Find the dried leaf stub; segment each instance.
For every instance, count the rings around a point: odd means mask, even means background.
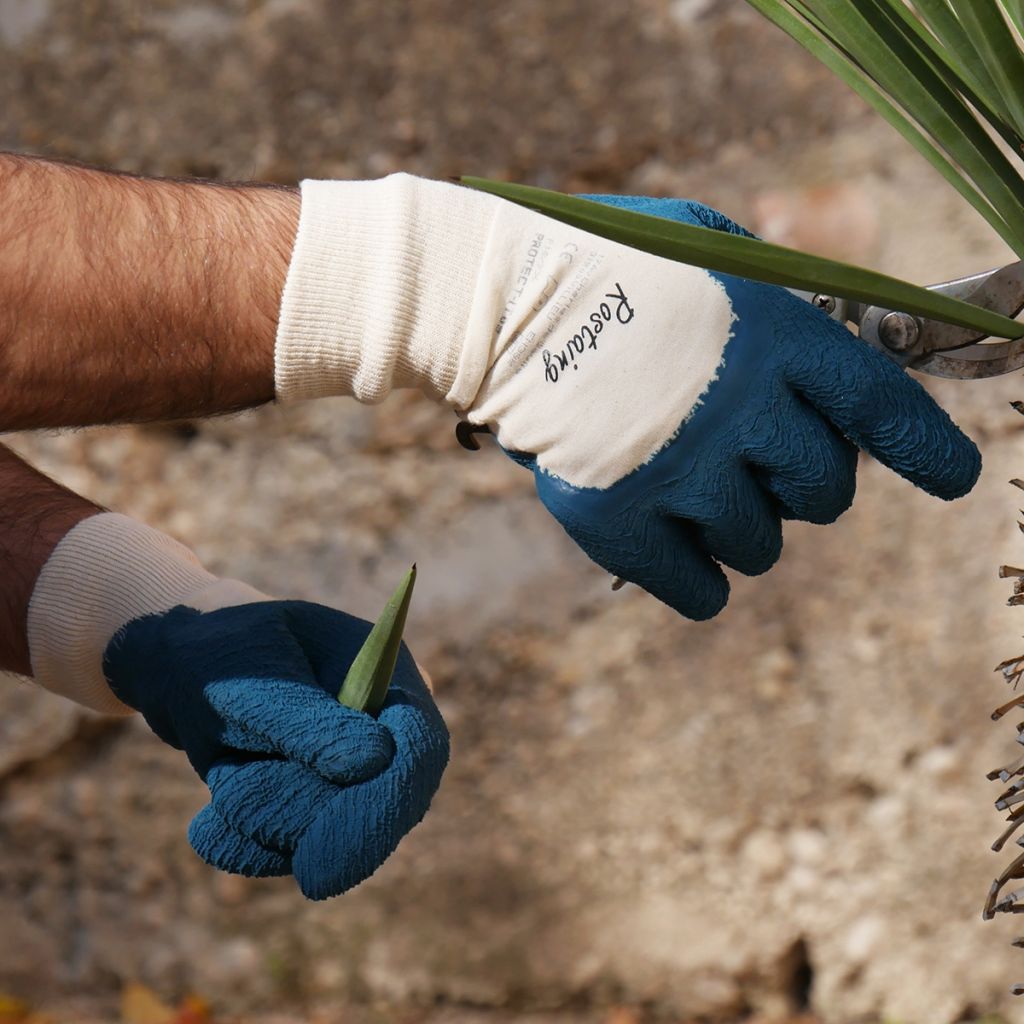
[[[1004,788],[995,801],[995,809],[1006,813],[1007,826],[992,845],[992,850],[999,853],[1024,822],[1024,755],[986,774],[989,781],[999,781]],[[998,914],[1024,914],[1024,887],[1003,892],[1009,882],[1024,878],[1024,852],[1021,852],[991,884],[983,911],[983,920],[990,920]],[[1024,569],[1009,565],[999,567],[999,578],[1014,580],[1013,593],[1007,602],[1012,606],[1024,605]],[[1024,674],[1024,655],[1005,659],[994,670],[1002,674],[1005,682],[1015,691]],[[992,720],[998,720],[1017,708],[1024,710],[1024,692],[1019,692],[992,712]],[[1017,726],[1017,742],[1024,745],[1024,721]],[[1024,984],[1014,984],[1011,989],[1011,994],[1024,995]],[[1024,402],[1013,402],[1011,407],[1024,415]],[[1014,479],[1009,482],[1018,489],[1024,489],[1024,480]],[[1024,936],[1014,940],[1013,945],[1024,949]],[[1016,839],[1018,846],[1024,846],[1024,835]],[[1018,524],[1024,533],[1024,525]]]

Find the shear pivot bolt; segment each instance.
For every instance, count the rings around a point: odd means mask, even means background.
[[[917,320],[909,314],[901,312],[890,312],[883,317],[879,325],[878,331],[880,340],[889,349],[896,352],[906,352],[912,349],[917,343],[920,331],[920,327]]]
[[[812,304],[830,316],[835,311],[836,305],[836,300],[833,296],[822,294],[816,294],[812,300]]]

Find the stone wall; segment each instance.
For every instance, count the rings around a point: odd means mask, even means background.
[[[1013,755],[1013,727],[987,720],[1004,693],[990,668],[1024,644],[995,566],[1022,558],[1009,477],[1024,475],[1023,420],[1006,404],[1024,390],[1010,379],[933,388],[982,445],[986,470],[974,495],[947,507],[863,459],[856,507],[832,528],[789,524],[782,563],[762,580],[736,579],[730,608],[709,624],[686,623],[632,587],[615,594],[532,497],[530,477],[490,448],[471,456],[455,446],[450,417],[408,394],[370,410],[335,401],[199,423],[12,439],[35,463],[96,500],[162,527],[194,546],[210,567],[278,593],[320,600],[372,617],[410,560],[421,568],[409,641],[434,676],[455,756],[431,814],[369,883],[330,904],[305,904],[288,880],[249,881],[212,873],[191,854],[183,830],[205,792],[180,755],[155,740],[140,721],[101,720],[12,679],[0,687],[0,987],[38,1002],[77,996],[106,1006],[126,980],[141,980],[169,997],[192,988],[237,1013],[283,1006],[473,1007],[508,1014],[560,1010],[598,1018],[612,1005],[675,1019],[770,1016],[811,1011],[829,1021],[954,1022],[1009,1008],[1008,985],[1024,975],[1007,921],[981,926],[980,902],[1002,860],[986,850],[999,825],[985,771]],[[565,188],[688,195],[716,204],[763,233],[925,281],[981,269],[1006,257],[987,231],[903,144],[738,0],[633,0],[629,3],[275,0],[213,4],[0,0],[0,145],[151,172],[292,180],[305,175],[374,176],[399,168],[436,176],[475,171]]]

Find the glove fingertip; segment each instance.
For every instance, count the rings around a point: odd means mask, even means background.
[[[730,590],[728,582],[724,586],[718,593],[703,595],[696,599],[690,593],[672,605],[679,613],[695,621],[707,621],[717,616],[727,606]]]
[[[293,872],[297,885],[308,900],[319,901],[343,894],[368,878],[380,867],[390,850],[380,856],[376,851],[376,836],[357,835],[359,821],[334,821],[326,829],[321,821],[314,824],[300,842],[293,855]]]
[[[949,501],[970,492],[981,473],[981,456],[975,444],[965,435],[921,383],[883,355],[827,318],[813,329],[794,332],[790,342],[786,373],[791,386],[846,437],[902,477],[932,495]],[[815,333],[821,330],[828,331],[830,344],[823,345]],[[815,311],[801,308],[800,317],[819,316]]]
[[[211,805],[207,804],[193,818],[188,829],[188,840],[196,854],[206,863],[220,870],[249,877],[273,877],[287,875],[291,870],[290,859],[281,853],[263,847],[231,828]]]
[[[632,580],[684,617],[694,621],[706,621],[718,615],[727,605],[730,594],[730,583],[719,565],[706,555],[702,553],[678,562],[672,575],[642,575]]]
[[[729,601],[730,583],[718,563],[696,543],[685,524],[666,517],[659,517],[648,522],[648,543],[654,544],[655,550],[651,557],[630,566],[622,565],[616,574],[637,584],[684,617],[696,621],[705,621],[719,614]]]
[[[292,871],[303,893],[310,899],[319,900],[338,895],[358,885],[374,874],[395,850],[406,834],[425,817],[447,762],[447,733],[438,736],[425,722],[420,722],[421,735],[413,738],[407,729],[394,761],[387,772],[366,784],[342,789],[333,801],[324,805],[295,848],[292,860]]]
[[[915,482],[927,492],[944,500],[953,500],[964,496],[972,490],[980,477],[982,466],[982,456],[976,444],[956,426],[951,424],[952,429],[944,431],[945,446],[938,439],[934,471]]]
[[[335,697],[316,687],[305,685],[282,688],[278,679],[240,679],[223,681],[207,686],[204,692],[205,700],[229,723],[231,744],[243,750],[275,753],[300,762],[330,781],[345,784],[366,780],[378,774],[389,764],[394,752],[394,743],[388,730],[370,716],[340,704]]]
[[[360,722],[348,718],[344,730],[335,730],[331,722],[320,722],[317,736],[312,739],[313,750],[309,759],[309,767],[326,780],[343,785],[365,781],[378,775],[388,767],[395,754],[395,743],[391,733],[386,727],[368,715],[359,713]]]
[[[932,496],[948,501],[962,497],[971,491],[979,479],[982,466],[981,454],[975,443],[955,425],[944,410],[935,406],[925,410],[913,428],[895,432],[883,439],[877,438],[864,446],[872,455],[902,477]]]

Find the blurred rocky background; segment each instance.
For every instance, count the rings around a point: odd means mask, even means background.
[[[985,474],[972,497],[945,507],[864,459],[857,505],[833,528],[789,524],[782,563],[762,580],[736,579],[729,609],[709,624],[686,623],[632,587],[613,595],[607,578],[577,551],[532,496],[531,478],[491,447],[470,455],[455,445],[452,417],[405,393],[371,409],[336,400],[200,423],[10,438],[36,464],[94,499],[165,529],[192,545],[212,568],[273,592],[324,601],[372,618],[411,559],[422,569],[408,639],[431,672],[454,739],[454,758],[431,814],[369,883],[329,904],[306,904],[288,880],[254,882],[213,873],[190,852],[184,830],[205,792],[182,758],[133,720],[101,720],[13,678],[0,680],[0,990],[62,1020],[115,1020],[125,985],[142,985],[171,1003],[197,991],[225,1018],[256,1021],[605,1022],[805,1019],[949,1024],[1013,1012],[1009,984],[1024,977],[1011,920],[982,925],[979,911],[990,880],[1006,860],[987,851],[1000,826],[984,771],[1014,756],[1013,725],[988,720],[1005,695],[992,665],[1024,649],[1021,614],[1007,607],[996,565],[1024,558],[1009,478],[1024,474],[1023,420],[1007,404],[1024,393],[1015,378],[932,387],[984,450]],[[371,177],[401,169],[436,177],[472,172],[568,189],[699,197],[769,237],[927,282],[986,268],[1006,257],[987,229],[895,134],[740,0],[416,0],[179,0],[0,0],[0,146],[156,174],[293,182],[304,176]]]

